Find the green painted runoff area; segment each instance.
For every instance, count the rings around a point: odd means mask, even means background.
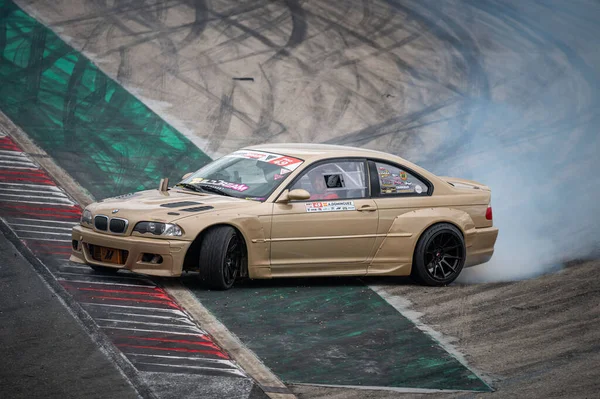
[[[226,291],[208,291],[187,277],[185,282],[197,298],[273,371],[285,382],[353,386],[369,386],[484,391],[491,391],[486,384],[367,286],[357,279],[268,280],[237,283],[233,289]]]
[[[4,113],[97,199],[155,187],[163,176],[179,180],[184,173],[198,169],[211,159],[185,137],[103,72],[86,57],[68,45],[49,29],[28,15],[9,0],[0,0],[0,108]]]

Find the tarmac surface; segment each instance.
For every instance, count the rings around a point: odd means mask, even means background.
[[[117,398],[136,398],[140,395],[119,369],[100,348],[60,298],[5,236],[0,235],[0,325],[0,341],[2,345],[2,360],[0,364],[0,396],[7,398],[31,398],[36,397],[59,398]]]

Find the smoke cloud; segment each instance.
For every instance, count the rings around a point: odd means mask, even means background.
[[[551,1],[536,5],[531,2],[503,2],[510,5],[500,7],[498,2],[463,2],[476,9],[476,18],[470,22],[478,36],[487,35],[494,45],[482,46],[480,60],[490,82],[490,95],[486,98],[470,98],[466,106],[468,119],[450,124],[441,145],[418,159],[420,163],[436,174],[461,177],[478,181],[491,187],[494,223],[500,230],[493,259],[486,264],[463,270],[458,282],[469,283],[520,280],[560,270],[566,262],[598,257],[600,252],[600,51],[590,45],[600,34],[600,25],[585,15],[598,15],[599,5],[584,1],[569,3]],[[443,153],[446,147],[459,149],[450,154]]]
[[[566,262],[599,256],[600,240],[600,159],[598,140],[598,119],[592,114],[575,114],[559,112],[570,98],[553,94],[553,85],[564,87],[577,77],[565,76],[560,80],[554,81],[529,101],[549,107],[545,110],[538,109],[547,119],[542,123],[536,119],[531,119],[531,108],[522,108],[502,102],[495,103],[481,102],[473,111],[485,114],[488,120],[465,146],[460,154],[432,164],[432,170],[439,174],[457,176],[479,181],[491,187],[494,223],[500,230],[493,259],[486,264],[464,270],[457,283],[470,283],[508,281],[530,278],[559,270]],[[592,93],[579,93],[588,94],[587,101],[591,101]]]

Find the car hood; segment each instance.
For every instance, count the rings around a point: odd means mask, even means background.
[[[203,194],[177,189],[170,189],[167,193],[156,190],[148,190],[105,199],[91,204],[86,208],[91,211],[93,216],[101,214],[106,216],[128,219],[130,226],[133,222],[142,221],[151,221],[170,222],[200,213],[213,212],[233,208],[243,208],[257,203],[254,201],[219,195]]]

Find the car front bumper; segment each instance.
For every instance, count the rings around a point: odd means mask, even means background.
[[[157,276],[178,276],[182,274],[183,260],[192,241],[157,239],[133,236],[119,236],[97,233],[91,229],[80,226],[75,226],[72,231],[73,248],[70,260],[75,262],[120,269],[126,269],[138,273]],[[90,249],[90,245],[129,251],[125,264],[116,264],[99,261],[93,258]],[[153,263],[141,261],[144,253],[160,255],[162,259],[162,263]]]
[[[492,227],[486,228],[476,228],[474,235],[470,239],[470,244],[467,248],[467,256],[464,267],[469,267],[478,265],[487,262],[491,259],[494,252],[494,246],[499,232],[498,228]]]

